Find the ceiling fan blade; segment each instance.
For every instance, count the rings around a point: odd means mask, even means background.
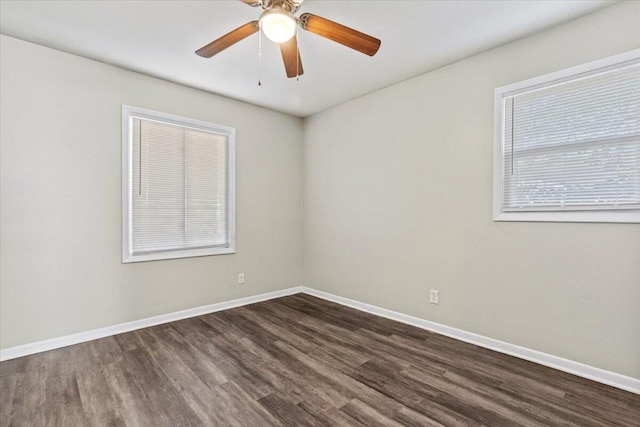
[[[239,0],[242,2],[248,5],[253,7],[257,7],[262,6],[262,1],[260,0]]]
[[[353,29],[321,17],[308,13],[300,15],[299,22],[301,27],[306,30],[346,46],[370,56],[375,55],[382,42],[378,39]]]
[[[259,30],[259,24],[257,20],[243,25],[217,39],[196,51],[196,54],[202,57],[209,58],[249,36],[253,34]]]
[[[303,74],[303,69],[297,43],[297,38],[295,35],[288,41],[280,44],[280,48],[284,64],[287,77],[290,78],[296,77]]]

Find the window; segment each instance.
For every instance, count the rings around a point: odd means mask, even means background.
[[[131,262],[235,253],[235,130],[231,128],[123,105],[122,110],[123,144],[123,237],[122,262]]]
[[[500,221],[566,221],[589,222],[640,222],[640,49],[634,51],[566,70],[496,89],[495,106],[494,185],[494,219]]]

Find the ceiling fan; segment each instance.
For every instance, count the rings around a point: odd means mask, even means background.
[[[263,11],[258,19],[245,24],[215,40],[196,51],[196,54],[202,57],[209,58],[262,29],[263,33],[272,41],[279,43],[287,77],[291,78],[303,75],[303,70],[296,35],[296,29],[298,25],[303,29],[321,36],[370,56],[375,55],[381,44],[380,40],[371,36],[324,18],[308,13],[303,13],[298,19],[294,15],[305,0],[239,0],[250,6],[263,8]]]

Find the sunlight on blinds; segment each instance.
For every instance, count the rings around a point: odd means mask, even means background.
[[[132,248],[134,254],[138,254],[194,248],[229,247],[229,195],[228,137],[212,132],[133,117],[132,122],[132,209]]]
[[[640,64],[636,62],[616,69],[602,71],[568,81],[547,86],[505,97],[503,101],[504,115],[503,137],[504,185],[503,211],[537,211],[617,209],[640,208]]]

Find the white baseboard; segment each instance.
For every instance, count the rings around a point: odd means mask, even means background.
[[[633,393],[640,394],[640,379],[627,376],[541,352],[448,326],[401,313],[309,288],[302,286],[303,293],[369,313],[438,333],[455,339],[533,362],[588,379],[628,391]]]
[[[215,312],[294,294],[301,292],[303,287],[299,286],[286,289],[238,299],[179,311],[97,329],[56,338],[36,342],[0,350],[0,361],[3,361],[80,343],[123,333],[143,328]]]
[[[175,312],[70,335],[36,342],[0,350],[0,361],[3,361],[110,336],[174,321],[224,310],[272,299],[295,294],[300,292],[376,315],[438,333],[462,341],[530,361],[634,393],[640,394],[640,379],[634,378],[523,347],[419,318],[302,286],[291,288]]]

